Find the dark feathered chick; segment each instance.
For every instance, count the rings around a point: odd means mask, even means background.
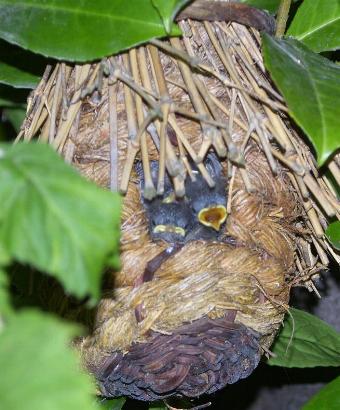
[[[165,202],[161,199],[156,199],[145,203],[146,210],[149,222],[149,228],[151,237],[155,240],[164,240],[171,243],[179,242],[182,243],[186,242],[193,225],[193,216],[190,207],[183,201],[175,201],[170,203]]]
[[[182,199],[176,199],[170,180],[166,173],[164,183],[164,194],[160,197],[150,200],[145,199],[142,194],[142,200],[149,223],[149,228],[150,236],[155,240],[163,240],[172,243],[183,243],[187,241],[188,235],[192,228],[194,221],[192,211],[188,203]],[[150,165],[152,180],[156,183],[158,172],[158,161],[151,161]],[[140,177],[141,185],[141,192],[143,192],[144,184],[143,172],[141,163],[136,163],[136,171]]]
[[[227,214],[226,207],[226,193],[225,189],[226,185],[226,180],[222,173],[222,167],[217,157],[213,154],[209,154],[205,161],[205,166],[215,182],[215,187],[210,188],[202,176],[197,169],[193,169],[195,180],[188,178],[187,179],[185,187],[186,191],[186,197],[194,213],[195,218],[202,224],[217,231],[219,231],[222,224],[225,222]]]
[[[210,188],[196,168],[192,168],[196,180],[192,180],[188,177],[186,181],[186,197],[183,199],[176,199],[169,177],[165,175],[164,195],[151,200],[147,200],[142,196],[142,200],[148,219],[150,236],[155,240],[163,240],[172,243],[178,242],[183,243],[193,240],[217,240],[219,236],[219,231],[221,226],[226,219],[226,202],[225,187],[226,181],[222,173],[222,168],[218,159],[214,154],[209,154],[205,162],[205,166],[215,182],[215,188]],[[158,162],[152,160],[150,164],[152,178],[155,183],[158,173]],[[136,166],[136,170],[140,177],[141,183],[141,192],[143,192],[144,183],[142,167],[139,162]]]

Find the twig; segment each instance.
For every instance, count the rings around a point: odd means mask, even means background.
[[[117,89],[118,85],[116,84],[108,84],[109,116],[109,129],[110,151],[110,189],[113,193],[118,191],[118,139],[117,116]]]
[[[277,16],[277,24],[275,36],[278,38],[280,38],[284,35],[289,14],[289,12],[291,4],[291,0],[281,0]]]

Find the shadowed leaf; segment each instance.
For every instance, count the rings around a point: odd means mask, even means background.
[[[279,40],[264,34],[263,39],[263,45],[265,64],[277,86],[283,95],[288,106],[290,115],[305,132],[316,149],[319,164],[322,165],[335,150],[339,148],[339,117],[340,95],[340,67],[321,56],[312,52],[301,43],[293,39]]]
[[[164,36],[167,34],[160,16],[156,9],[150,0],[95,0],[84,0],[80,3],[72,0],[13,0],[0,0],[0,37],[13,44],[17,44],[24,48],[46,56],[73,61],[84,61],[96,59],[116,53],[122,50],[141,43],[151,38]]]
[[[340,46],[340,0],[304,0],[297,12],[288,30],[287,35],[293,36],[297,39],[301,41],[314,51],[318,52],[330,50],[337,50]]]
[[[291,367],[304,368],[322,366],[326,367],[331,366],[340,366],[340,333],[336,332],[332,327],[320,319],[306,312],[291,308],[290,311],[294,319],[287,315],[284,325],[279,335],[272,348],[277,357],[271,358],[267,364],[293,368]]]
[[[340,376],[324,387],[306,404],[302,408],[302,410],[338,410],[340,407]]]
[[[2,181],[0,188],[0,200],[2,204],[0,212],[0,242],[12,257],[23,263],[28,263],[41,270],[49,273],[57,278],[69,292],[79,297],[83,297],[88,294],[98,298],[102,269],[113,252],[118,252],[120,200],[118,195],[103,190],[82,178],[76,171],[66,164],[48,145],[32,143],[23,143],[12,146],[4,144],[0,145],[0,177]]]
[[[0,335],[0,357],[2,376],[0,380],[0,408],[8,410],[35,410],[39,409],[50,410],[70,409],[77,410],[93,410],[97,408],[91,395],[93,387],[88,376],[79,372],[79,363],[75,354],[67,345],[76,333],[77,328],[63,323],[55,318],[35,311],[25,311],[13,316],[4,330]]]
[[[328,227],[326,231],[326,235],[329,240],[336,249],[340,250],[340,222],[338,221],[331,223]]]
[[[163,21],[166,30],[169,34],[171,32],[174,18],[177,13],[184,5],[190,1],[191,0],[152,0],[152,2],[158,11]]]

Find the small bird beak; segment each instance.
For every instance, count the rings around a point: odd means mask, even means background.
[[[184,229],[180,227],[172,225],[158,225],[154,227],[153,232],[154,233],[174,233],[176,234],[184,237],[186,233]]]
[[[201,209],[199,213],[198,214],[198,218],[199,222],[208,227],[212,227],[213,228],[217,231],[219,231],[221,226],[225,221],[227,216],[227,212],[225,206],[221,205],[217,205],[213,206]]]

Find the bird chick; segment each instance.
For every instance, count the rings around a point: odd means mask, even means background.
[[[165,202],[161,199],[155,199],[144,203],[149,222],[149,229],[152,239],[157,240],[163,240],[167,242],[174,243],[178,242],[182,243],[186,242],[193,225],[192,213],[189,206],[183,201]]]
[[[227,202],[225,189],[226,183],[226,179],[223,175],[221,165],[217,157],[212,153],[207,156],[205,162],[205,166],[215,182],[215,187],[211,188],[209,186],[197,169],[193,169],[193,172],[195,179],[187,178],[185,186],[186,191],[186,195],[196,219],[205,226],[214,229],[217,233],[225,221],[227,216],[226,203]]]
[[[156,241],[161,240],[172,243],[184,243],[194,240],[218,240],[220,235],[220,228],[225,221],[227,216],[226,207],[226,197],[225,190],[226,180],[223,176],[222,172],[222,168],[218,159],[214,154],[209,154],[205,161],[205,166],[215,182],[215,187],[210,188],[195,166],[193,166],[194,180],[188,177],[185,182],[186,194],[184,199],[176,198],[169,176],[165,174],[164,189],[164,194],[160,197],[155,198],[151,200],[145,199],[142,193],[141,199],[144,206],[149,224],[149,232],[152,239]],[[151,161],[150,165],[152,180],[156,181],[158,173],[158,161]],[[140,178],[141,193],[143,192],[144,182],[143,173],[141,163],[136,163],[136,170]]]
[[[193,224],[193,217],[191,209],[189,205],[185,200],[176,198],[171,182],[167,174],[165,174],[164,185],[164,195],[148,201],[142,194],[141,199],[144,206],[149,224],[149,232],[152,239],[156,241],[161,240],[172,243],[183,243],[187,241],[188,235],[192,228]],[[142,193],[144,186],[144,178],[142,165],[139,161],[136,165],[136,171],[140,178],[140,187]],[[150,164],[151,175],[155,184],[158,174],[158,161],[151,161]]]

